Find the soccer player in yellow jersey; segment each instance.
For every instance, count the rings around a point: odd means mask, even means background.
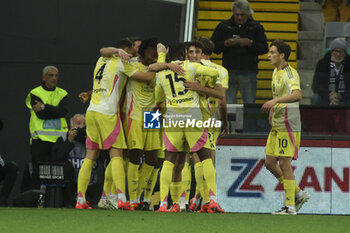
[[[188,83],[184,84],[191,90],[194,90],[200,93],[200,104],[204,119],[215,118],[219,118],[217,111],[218,108],[222,122],[222,136],[227,135],[227,120],[225,94],[228,87],[228,73],[225,68],[210,61],[210,56],[214,49],[214,45],[212,41],[207,38],[202,37],[197,40],[202,45],[202,49],[191,46],[188,49],[187,57],[192,62],[198,62],[206,66],[213,67],[219,70],[219,76],[216,82],[209,82],[204,86],[197,83]],[[194,163],[195,175],[197,183],[196,190],[196,194],[191,201],[190,210],[195,211],[198,207],[201,195],[204,199],[204,203],[208,203],[210,199],[207,190],[207,186],[203,178],[202,164],[199,160],[197,155],[193,153],[192,158]],[[217,137],[218,138],[221,130],[217,128],[208,128],[209,142],[212,158],[214,163]],[[198,77],[199,82],[205,82],[206,76]],[[207,210],[208,205],[204,205],[201,210],[203,211]]]
[[[113,56],[111,57],[100,57],[95,67],[93,79],[93,89],[90,104],[86,112],[87,139],[86,141],[87,153],[79,173],[78,180],[78,196],[75,208],[82,209],[89,209],[91,208],[85,198],[85,193],[90,179],[92,167],[99,156],[99,150],[108,150],[111,158],[111,171],[114,184],[115,183],[118,195],[118,208],[125,209],[130,209],[130,205],[126,202],[125,191],[125,175],[122,154],[122,150],[126,148],[126,143],[120,117],[120,100],[122,91],[126,84],[128,78],[149,82],[154,78],[155,74],[151,72],[142,72],[132,65],[123,63],[120,57]],[[132,42],[129,46],[131,49]]]
[[[183,128],[185,127],[182,123],[194,120],[203,120],[199,104],[199,97],[197,92],[188,90],[184,87],[184,82],[189,81],[194,81],[197,75],[206,75],[215,78],[218,76],[218,71],[214,68],[203,66],[197,63],[192,63],[188,61],[184,61],[182,65],[185,71],[185,75],[178,75],[171,71],[162,71],[157,74],[156,95],[156,101],[159,103],[165,96],[166,106],[166,113],[164,121],[167,126],[164,128],[163,139],[166,148],[165,155],[165,159],[160,177],[160,192],[161,204],[158,212],[167,212],[167,202],[169,187],[172,179],[175,182],[181,182],[181,172],[184,164],[185,158],[187,152],[197,152],[202,161],[207,163],[205,175],[211,194],[212,201],[211,203],[213,208],[219,207],[216,201],[216,191],[215,172],[213,164],[210,157],[210,153],[209,149],[203,147],[206,143],[208,135],[207,130],[200,126]],[[169,47],[169,56],[171,60],[177,59],[181,61],[184,57],[184,46],[177,43]],[[173,125],[175,121],[180,125],[178,127]],[[173,211],[178,212],[179,206]],[[175,175],[173,178],[173,169]]]
[[[207,66],[215,68],[219,70],[219,78],[214,82],[208,82],[206,76],[197,77],[197,80],[203,85],[199,85],[198,82],[188,82],[184,85],[189,89],[199,92],[200,100],[200,105],[204,119],[219,118],[219,117],[216,111],[220,102],[220,112],[223,124],[222,123],[223,135],[225,135],[227,131],[226,104],[225,99],[225,94],[228,84],[228,73],[226,69],[210,61],[209,57],[212,53],[214,46],[212,42],[209,39],[201,37],[198,41],[199,45],[194,46],[190,44],[187,51],[187,56],[190,61],[200,63]],[[203,179],[203,166],[195,152],[192,156],[197,184],[196,189],[196,194],[191,201],[190,210],[195,211],[198,207],[201,196],[203,199],[201,211],[206,212],[211,212],[208,204],[210,200],[206,183]],[[212,160],[214,161],[215,152],[217,139],[220,133],[220,128],[216,128],[208,127],[208,141],[211,151]]]
[[[128,176],[127,174],[130,204],[133,208],[140,209],[149,209],[150,201],[150,196],[145,194],[144,202],[141,203],[139,199],[141,194],[148,182],[152,182],[155,184],[156,179],[151,179],[152,173],[158,173],[159,169],[158,158],[157,159],[158,152],[161,148],[160,135],[160,129],[143,129],[143,112],[153,110],[155,106],[155,98],[154,94],[155,88],[155,79],[148,83],[131,80],[127,83],[126,90],[126,99],[125,103],[126,119],[124,123],[128,148],[128,155],[130,160],[128,163]],[[156,62],[158,57],[157,47],[159,41],[155,38],[151,38],[149,39],[143,40],[138,50],[140,55],[138,62],[132,63],[142,71],[147,71],[150,65]],[[145,160],[139,172],[140,158],[144,152]],[[147,193],[151,193],[153,190],[147,190]],[[150,185],[151,189],[154,185]]]
[[[129,80],[126,86],[126,96],[124,104],[125,120],[123,117],[123,123],[126,134],[126,138],[128,149],[127,174],[129,197],[131,207],[137,209],[149,209],[150,201],[150,194],[152,193],[159,169],[157,154],[161,147],[160,139],[160,131],[156,129],[148,130],[143,129],[143,112],[153,110],[155,105],[154,94],[155,80],[148,82],[142,82],[135,80]],[[159,46],[166,52],[165,46],[158,44],[158,40],[154,38],[143,40],[138,50],[139,58],[131,60],[131,64],[140,70],[146,72],[149,68],[148,66],[156,62],[158,57],[157,48]],[[101,48],[101,55],[110,56],[115,52],[116,48],[112,47]],[[175,64],[168,64],[165,66],[158,66],[156,71],[168,68],[176,70],[179,66]],[[145,154],[145,161],[139,170],[140,159],[143,153]],[[139,199],[143,190],[144,192],[144,202],[141,203]],[[135,50],[133,47],[132,52],[135,56]]]
[[[273,214],[291,215],[295,215],[301,207],[310,198],[307,193],[300,190],[296,183],[291,164],[293,159],[297,159],[300,142],[301,124],[299,106],[299,102],[302,98],[299,75],[296,70],[289,65],[287,61],[291,52],[290,46],[283,41],[279,40],[275,40],[271,44],[268,55],[270,62],[275,68],[273,72],[272,85],[273,98],[262,105],[262,112],[269,113],[269,122],[272,127],[267,140],[266,151],[266,158],[265,165],[268,170],[283,184],[285,192],[285,206],[280,210]]]
[[[144,201],[146,202],[141,204],[139,199],[142,191],[150,177],[154,169],[159,170],[157,155],[158,150],[161,149],[160,137],[160,133],[159,129],[150,129],[152,130],[143,129],[143,111],[152,111],[155,106],[154,89],[155,91],[155,78],[150,82],[140,82],[135,80],[131,80],[127,83],[126,90],[125,110],[126,114],[126,118],[124,124],[126,132],[126,136],[128,149],[128,155],[130,160],[128,163],[128,172],[127,177],[130,203],[133,208],[143,208],[143,205],[147,205],[150,204],[150,199]],[[142,41],[138,51],[140,55],[139,59],[140,60],[132,63],[142,71],[147,71],[149,65],[155,63],[158,57],[157,48],[158,40],[155,38],[150,38]],[[142,176],[139,176],[139,170],[140,160],[143,153],[145,154],[145,163],[143,164],[140,172]]]

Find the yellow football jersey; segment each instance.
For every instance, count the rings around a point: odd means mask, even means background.
[[[108,115],[114,115],[118,110],[119,104],[123,90],[125,87],[128,77],[132,76],[136,71],[137,73],[137,68],[129,64],[124,64],[120,58],[114,56],[112,57],[100,57],[96,64],[94,71],[93,89],[90,104],[87,111],[94,111],[102,113]]]
[[[184,76],[179,75],[170,70],[160,71],[162,72],[157,73],[156,82],[157,80],[155,93],[157,102],[161,102],[165,95],[167,109],[171,109],[176,112],[183,113],[187,111],[192,108],[195,109],[200,107],[199,102],[199,97],[197,91],[186,90],[183,83],[186,81],[193,82],[196,76],[202,76],[206,75],[212,79],[216,79],[219,74],[219,72],[216,68],[208,67],[202,65],[198,63],[192,63],[186,60],[182,65],[185,72]]]
[[[140,119],[141,121],[143,115],[142,112],[148,110],[152,110],[155,104],[154,92],[156,83],[154,78],[151,82],[141,82],[136,80],[130,79],[127,84],[126,89],[126,104],[125,102],[127,117],[134,119]],[[148,66],[143,65],[142,63],[137,61],[138,62],[131,62],[131,64],[139,70],[144,72],[148,72]]]
[[[274,107],[274,112],[272,120],[272,125],[273,129],[280,130],[294,131],[295,132],[301,130],[301,126],[299,106],[299,102],[292,103],[277,103]],[[272,86],[273,98],[286,96],[292,93],[293,90],[300,90],[300,81],[299,76],[296,70],[288,65],[280,70],[275,69],[273,72],[272,81]]]
[[[222,66],[218,65],[214,63],[209,60],[201,59],[201,63],[206,66],[215,68],[219,71],[219,75],[216,81],[216,82],[211,81],[207,80],[207,76],[196,78],[199,80],[205,79],[207,83],[207,86],[212,88],[216,85],[218,84],[227,89],[228,87],[228,73],[227,69]],[[202,109],[203,117],[205,119],[207,119],[213,116],[216,112],[218,105],[218,99],[214,97],[209,97],[201,95],[200,96],[200,105]]]

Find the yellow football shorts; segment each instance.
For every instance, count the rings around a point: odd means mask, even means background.
[[[127,145],[129,150],[135,149],[139,149],[145,151],[149,151],[162,149],[161,148],[160,133],[160,129],[144,129],[143,126],[143,121],[130,118],[127,118],[125,122],[125,127],[127,138],[126,136]]]
[[[298,157],[298,152],[300,145],[300,139],[301,133],[299,132],[295,132],[279,131],[272,129],[270,132],[268,137],[265,151],[266,155],[277,157],[283,156],[288,157],[292,157],[296,160]]]
[[[113,115],[112,116],[93,111],[87,111],[86,116],[86,130],[87,134],[86,145],[88,149],[95,150],[99,149],[104,150],[110,149],[111,147],[119,149],[127,149],[124,132],[119,114]]]
[[[210,149],[208,138],[208,134],[207,129],[201,130],[197,128],[175,128],[177,129],[172,128],[171,130],[164,130],[163,136],[163,140],[166,150],[173,152],[195,152],[199,150],[204,147]]]

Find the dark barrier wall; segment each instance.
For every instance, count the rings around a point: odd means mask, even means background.
[[[4,127],[0,134],[0,152],[6,160],[13,160],[20,165],[21,171],[30,158],[29,147],[29,112],[25,105],[25,97],[30,90],[41,84],[42,74],[42,69],[45,65],[52,64],[59,68],[60,73],[58,85],[68,91],[70,100],[69,109],[69,117],[76,113],[86,112],[87,104],[80,104],[77,98],[78,93],[91,89],[94,64],[99,56],[99,49],[104,46],[116,45],[116,41],[126,36],[156,37],[165,42],[182,39],[181,24],[185,18],[182,6],[174,4],[148,0],[35,0],[2,0],[0,4],[0,94],[1,102],[0,119],[4,122]]]

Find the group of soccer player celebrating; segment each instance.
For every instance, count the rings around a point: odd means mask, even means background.
[[[109,150],[111,160],[105,171],[105,180],[102,196],[98,206],[104,208],[131,210],[150,209],[151,196],[158,177],[161,161],[164,161],[160,175],[160,207],[157,212],[179,212],[187,207],[193,211],[199,210],[205,212],[225,212],[216,201],[216,177],[214,165],[214,154],[216,147],[216,141],[220,133],[225,135],[227,131],[225,93],[228,83],[228,75],[226,69],[210,61],[209,57],[214,49],[214,44],[206,37],[186,44],[173,42],[167,48],[154,38],[142,40],[135,38],[125,38],[118,42],[117,48],[107,47],[100,50],[101,56],[97,62],[94,72],[94,79],[90,103],[86,113],[87,137],[86,143],[87,153],[78,176],[78,194],[76,208],[83,209],[90,209],[89,203],[84,197],[90,178],[92,168],[99,155],[100,150]],[[192,128],[171,127],[154,129],[144,129],[143,120],[144,111],[157,111],[155,118],[167,121],[171,120],[169,116],[184,116],[203,121],[222,117],[221,127],[206,127],[194,124]],[[191,181],[190,158],[193,160],[197,187],[195,196],[189,205],[189,194]],[[171,194],[173,205],[168,207],[169,190]],[[127,183],[129,200],[126,199],[126,179]],[[145,157],[140,167],[141,156]],[[202,206],[198,206],[202,197]],[[143,201],[139,200],[143,193]],[[180,119],[175,117],[174,121]]]
[[[167,48],[156,39],[152,38],[143,40],[131,37],[120,40],[116,47],[107,47],[100,50],[101,56],[98,60],[94,71],[92,96],[87,97],[86,93],[79,97],[84,98],[91,98],[86,114],[87,138],[86,143],[87,153],[78,176],[78,195],[75,209],[91,209],[89,202],[84,198],[90,179],[92,168],[101,150],[109,150],[110,161],[105,171],[105,178],[102,196],[98,205],[101,208],[136,210],[150,209],[151,198],[160,170],[160,204],[157,212],[179,212],[187,210],[211,213],[224,213],[217,201],[216,192],[216,174],[214,163],[217,138],[227,134],[227,123],[225,93],[228,86],[228,73],[225,68],[210,61],[210,56],[215,48],[213,42],[207,38],[202,37],[197,40],[185,43],[173,42]],[[284,160],[282,171],[276,167],[277,162],[274,151],[278,146],[272,144],[278,137],[274,132],[275,138],[269,137],[270,145],[267,157],[267,167],[287,188],[288,198],[294,198],[290,190],[298,196],[306,198],[305,194],[296,188],[293,172],[287,169],[289,159]],[[144,112],[153,112],[153,118],[169,126],[149,129],[144,128]],[[192,128],[170,122],[214,121],[220,119],[219,126],[192,123]],[[196,183],[196,195],[190,200],[191,173],[190,162],[192,158]],[[264,111],[270,112],[277,103],[268,103],[263,106]],[[294,202],[288,201],[288,214],[293,207]],[[173,205],[168,207],[169,191]],[[294,153],[297,146],[295,140],[288,143],[294,145]],[[129,200],[126,195],[126,180]],[[291,70],[286,75],[294,74]],[[292,92],[298,89],[293,87]],[[283,137],[289,136],[286,132]],[[295,137],[301,137],[295,133]]]

